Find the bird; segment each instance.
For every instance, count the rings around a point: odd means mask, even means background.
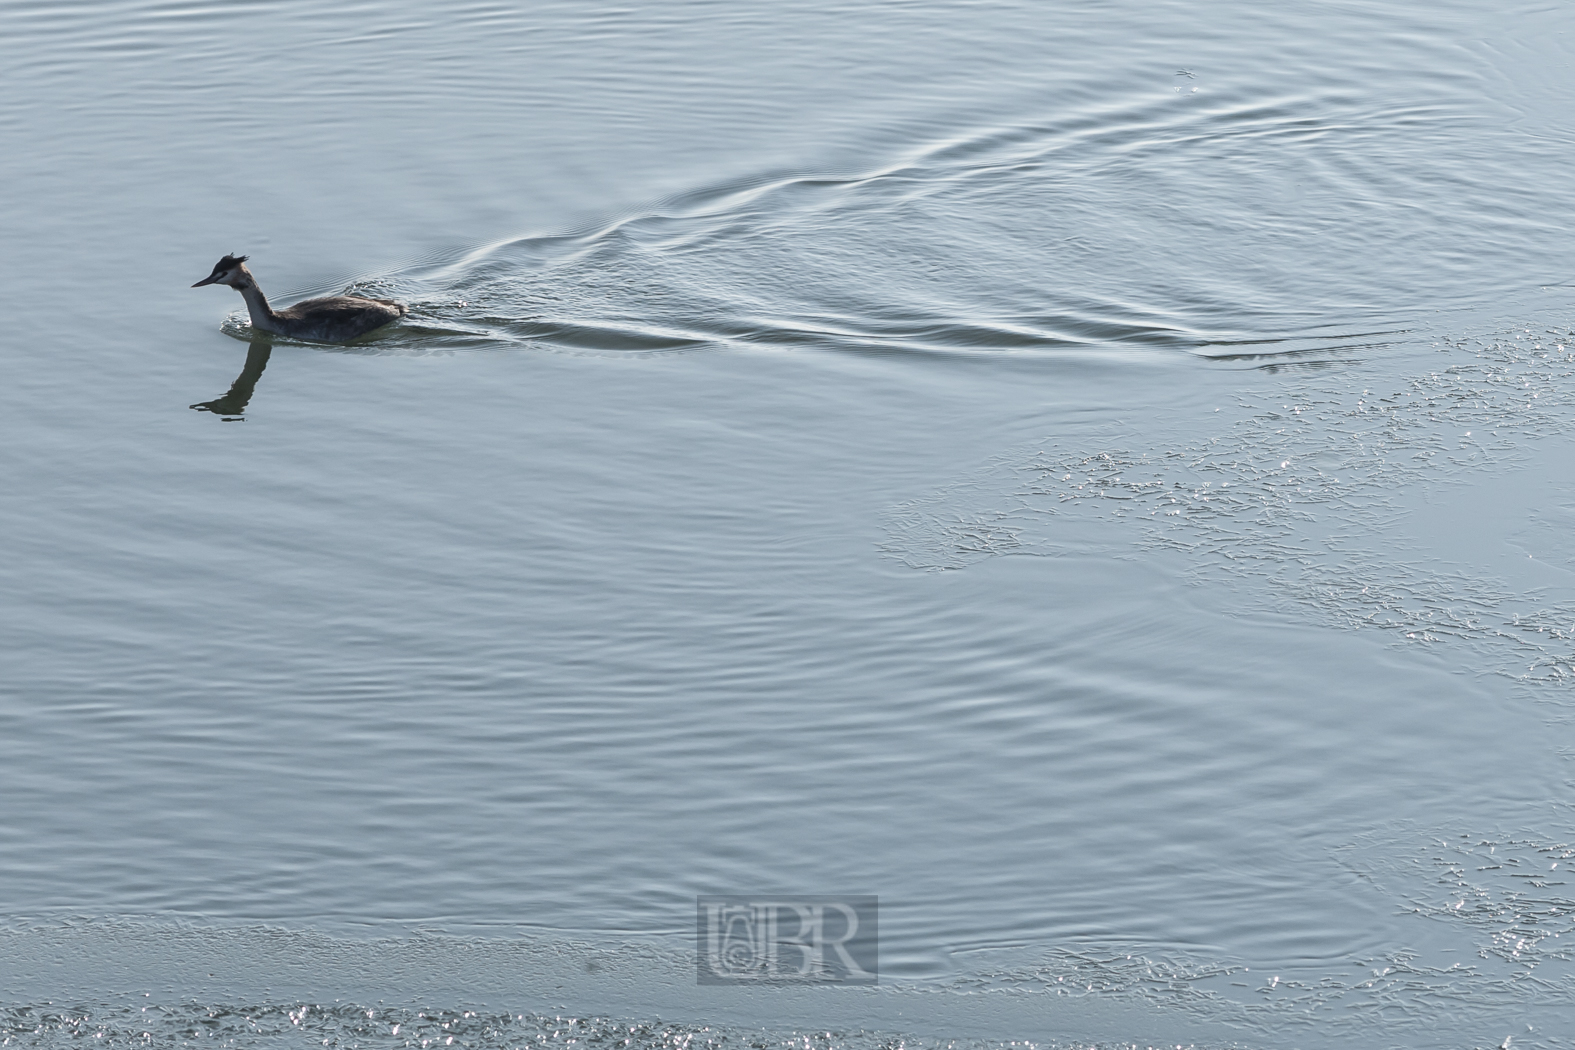
[[[277,311],[272,308],[244,262],[250,257],[227,255],[217,262],[209,276],[195,283],[192,288],[219,283],[235,288],[244,298],[248,307],[253,328],[289,337],[325,343],[344,343],[371,332],[407,315],[408,306],[394,301],[352,296],[334,296],[310,299]]]

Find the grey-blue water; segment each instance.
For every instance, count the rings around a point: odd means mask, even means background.
[[[0,8],[0,285],[5,314],[0,412],[0,1040],[7,1045],[894,1047],[900,1046],[1567,1047],[1575,1040],[1575,775],[1575,238],[1575,10],[1559,5],[684,0],[609,4],[12,1]],[[878,893],[883,974],[879,988],[698,988],[690,941],[697,893]],[[409,319],[346,348],[254,337],[233,291],[187,287],[233,250],[277,302],[349,289],[409,302]]]

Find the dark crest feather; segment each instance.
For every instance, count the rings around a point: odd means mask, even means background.
[[[246,261],[250,256],[239,256],[227,255],[215,265],[215,272],[230,269]]]

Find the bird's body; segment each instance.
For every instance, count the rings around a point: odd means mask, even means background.
[[[281,310],[272,309],[244,262],[246,257],[226,256],[216,265],[209,277],[192,285],[227,284],[241,293],[247,304],[253,328],[294,338],[331,343],[347,342],[384,326],[406,315],[409,309],[403,304],[392,301],[349,296],[334,296],[306,300]]]
[[[391,301],[348,296],[325,297],[306,300],[279,311],[268,310],[265,300],[259,290],[254,298],[243,291],[246,296],[254,327],[284,335],[315,341],[335,343],[347,342],[405,316],[408,311],[404,305]]]

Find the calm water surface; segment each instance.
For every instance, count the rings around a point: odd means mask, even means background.
[[[1573,771],[1575,748],[1575,244],[1571,237],[1575,16],[1557,5],[1044,3],[305,4],[88,1],[0,7],[0,278],[6,290],[0,586],[0,1027],[18,1045],[554,1045],[882,1047],[887,1045],[1568,1047],[1575,1035]],[[698,989],[690,950],[694,895],[757,890],[880,894],[883,974],[879,989]],[[408,301],[410,319],[348,348],[254,338],[233,292],[186,287],[234,250],[276,301],[349,289]]]

